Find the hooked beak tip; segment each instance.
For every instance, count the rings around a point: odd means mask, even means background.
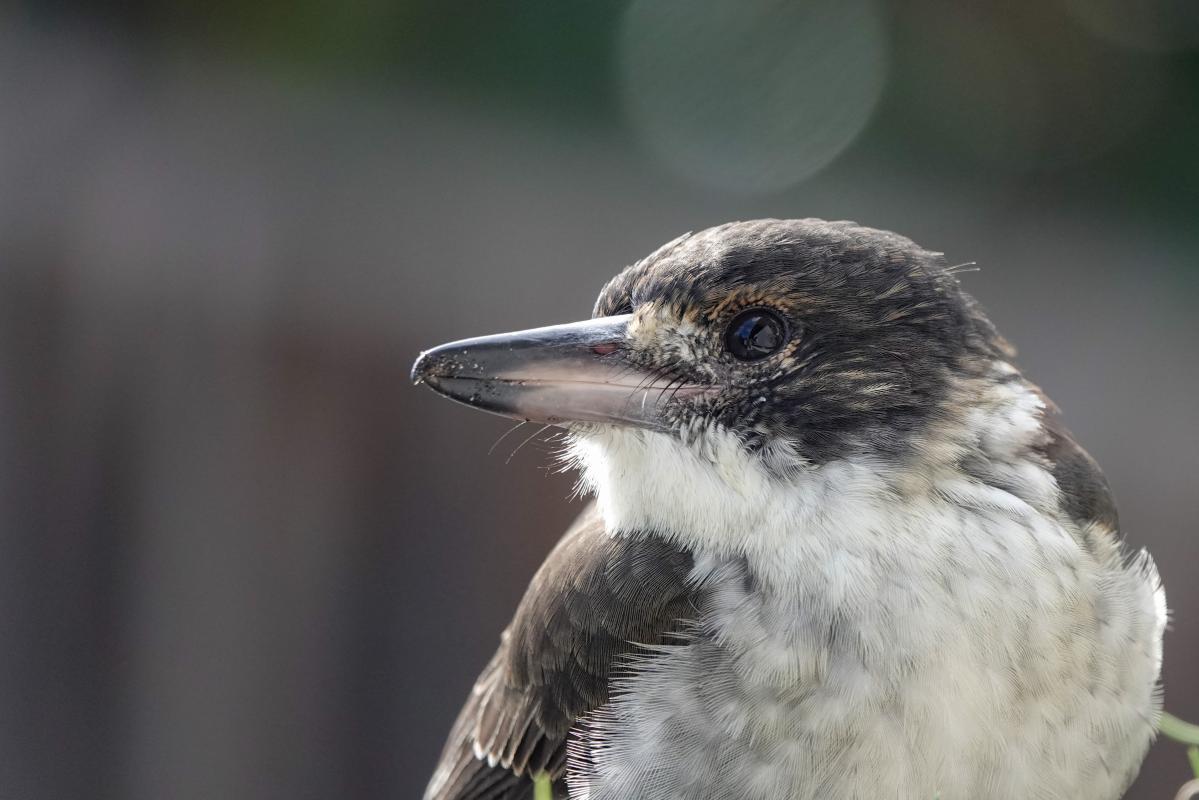
[[[430,351],[421,351],[413,365],[410,372],[410,379],[415,387],[427,382],[429,377],[428,373],[431,361],[428,357]]]

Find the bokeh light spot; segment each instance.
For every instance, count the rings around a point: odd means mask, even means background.
[[[802,2],[750,0],[746,2],[637,0],[628,8],[621,30],[619,56],[624,104],[636,133],[660,159],[689,178],[723,188],[752,193],[782,190],[818,172],[840,154],[864,128],[881,95],[887,72],[886,38],[877,7],[867,0],[806,0]]]

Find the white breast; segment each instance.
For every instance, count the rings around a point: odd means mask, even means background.
[[[1057,503],[1052,476],[1032,462],[1010,464],[1027,490],[1026,500],[955,473],[915,476],[906,491],[896,490],[906,479],[869,462],[831,464],[785,484],[769,477],[731,441],[710,441],[702,452],[661,434],[610,430],[579,440],[575,452],[610,528],[662,535],[694,550],[703,622],[689,646],[656,651],[616,687],[614,702],[590,719],[589,769],[575,780],[575,796],[591,798],[936,798],[1115,798],[1134,775],[1155,728],[1164,600],[1150,559],[1102,564],[1083,547],[1070,521],[1046,514],[1041,501]]]

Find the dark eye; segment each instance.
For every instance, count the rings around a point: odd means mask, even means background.
[[[764,358],[779,350],[786,341],[786,326],[782,319],[772,311],[761,309],[751,309],[741,313],[732,320],[725,334],[725,347],[735,358],[745,361],[751,361]]]

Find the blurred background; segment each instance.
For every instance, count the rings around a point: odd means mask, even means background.
[[[1190,0],[1048,0],[1037,2],[699,0],[255,2],[240,0],[19,0],[0,9],[0,798],[416,798],[457,709],[540,560],[581,505],[569,501],[572,476],[553,474],[549,446],[514,436],[487,452],[508,425],[411,387],[406,374],[419,349],[453,338],[583,318],[607,277],[681,232],[758,216],[847,218],[901,232],[981,270],[963,276],[1110,475],[1128,540],[1155,553],[1174,613],[1164,667],[1168,708],[1199,720],[1199,595],[1195,521],[1199,503],[1199,315],[1199,6]],[[1189,776],[1181,746],[1159,741],[1130,796],[1165,799]]]

